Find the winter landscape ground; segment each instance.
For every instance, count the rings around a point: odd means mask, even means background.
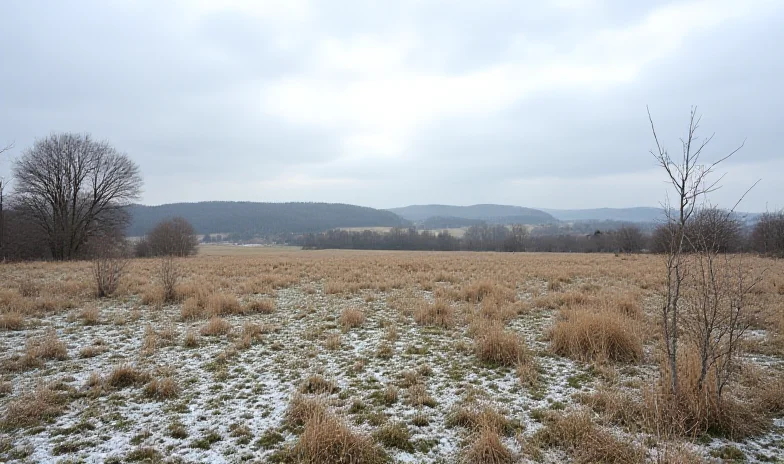
[[[166,301],[161,275],[162,260],[130,260],[113,297],[97,299],[90,262],[0,264],[0,462],[404,462],[408,463],[607,462],[781,462],[784,458],[784,262],[754,257],[744,258],[753,271],[765,274],[750,296],[753,316],[720,417],[693,418],[694,410],[674,416],[660,402],[659,309],[663,284],[663,258],[653,255],[300,251],[260,248],[212,248],[196,257],[173,260],[176,282],[174,300]]]

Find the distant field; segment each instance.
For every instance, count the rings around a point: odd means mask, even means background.
[[[335,453],[355,453],[341,462],[410,463],[720,462],[726,456],[748,462],[780,462],[784,453],[784,261],[748,257],[755,269],[765,269],[765,279],[749,297],[756,313],[728,393],[724,420],[738,433],[705,427],[679,428],[654,401],[659,370],[659,318],[662,258],[650,255],[424,252],[303,251],[287,248],[203,246],[199,256],[173,261],[179,277],[173,302],[164,302],[159,259],[131,260],[113,298],[95,299],[90,262],[0,264],[0,462],[175,462],[336,463]]]
[[[380,233],[388,233],[393,228],[389,227],[355,227],[353,228],[341,228],[341,230],[345,230],[351,232],[361,232],[367,230]],[[445,230],[454,237],[458,238],[462,238],[465,233],[466,228],[450,228],[446,229],[434,229],[429,231],[435,234]]]
[[[267,246],[245,245],[223,245],[225,244],[215,245],[201,244],[199,247],[199,255],[208,256],[247,256],[262,255],[284,251],[291,252],[301,251],[301,247],[293,246]]]

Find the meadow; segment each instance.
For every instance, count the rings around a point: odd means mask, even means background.
[[[670,409],[659,396],[662,360],[659,313],[664,285],[664,258],[653,255],[431,252],[307,251],[275,248],[210,246],[198,256],[172,260],[173,292],[167,300],[160,259],[130,260],[111,298],[97,298],[91,262],[0,264],[0,462],[121,462],[490,463],[537,462],[781,462],[784,458],[784,261],[746,256],[745,263],[763,277],[746,302],[753,316],[721,410],[704,409],[700,397]],[[692,375],[688,344],[684,344],[684,379]]]

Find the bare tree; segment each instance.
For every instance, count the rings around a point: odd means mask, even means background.
[[[14,165],[15,191],[20,205],[47,235],[53,259],[63,260],[75,258],[83,246],[91,237],[127,225],[129,218],[123,207],[140,196],[142,181],[138,166],[125,154],[119,152],[105,141],[95,141],[88,135],[68,133],[53,134],[45,138],[37,140],[32,147],[24,151]]]
[[[4,202],[4,191],[7,185],[5,178],[0,175],[0,261],[4,261],[6,256],[5,243],[5,225]],[[13,148],[14,144],[12,143],[4,147],[0,148],[0,155],[8,151]]]
[[[96,295],[100,298],[113,295],[119,284],[121,278],[128,263],[129,252],[126,243],[110,237],[101,236],[94,239],[93,248],[92,270],[96,283]]]
[[[763,213],[754,227],[751,234],[751,244],[753,249],[758,252],[767,255],[778,257],[784,257],[784,210],[776,212],[769,212]]]
[[[717,160],[709,163],[701,163],[702,152],[714,136],[700,140],[697,136],[700,120],[695,106],[691,108],[688,131],[686,139],[681,139],[682,153],[674,159],[661,145],[649,109],[648,115],[657,150],[651,152],[659,166],[663,168],[674,191],[676,203],[674,207],[668,201],[665,206],[667,226],[663,230],[669,232],[666,260],[666,282],[665,297],[660,311],[671,392],[676,395],[678,391],[678,378],[677,359],[682,321],[680,312],[685,283],[690,271],[687,261],[687,253],[689,246],[686,230],[697,204],[703,200],[706,195],[716,190],[723,176],[715,180],[709,180],[718,165],[739,151],[744,144]]]
[[[146,254],[153,256],[172,256],[185,257],[196,254],[198,250],[198,238],[193,227],[188,221],[181,217],[177,217],[172,219],[162,221],[156,225],[150,233],[137,245],[138,255]]]
[[[621,252],[626,253],[635,253],[640,251],[643,249],[645,242],[645,238],[639,227],[632,225],[622,225],[614,234],[617,249]]]

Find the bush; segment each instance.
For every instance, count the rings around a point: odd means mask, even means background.
[[[198,239],[192,225],[182,217],[177,217],[172,219],[163,221],[157,224],[149,233],[146,237],[137,243],[136,248],[136,257],[171,256],[184,257],[194,255],[198,252]]]

